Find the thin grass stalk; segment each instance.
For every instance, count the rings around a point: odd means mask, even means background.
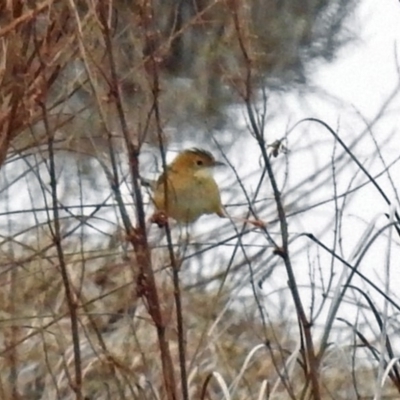
[[[53,213],[53,225],[49,220],[49,227],[55,246],[58,258],[61,275],[64,287],[71,325],[71,330],[73,346],[75,377],[72,387],[75,393],[77,400],[83,400],[82,389],[82,371],[79,332],[78,326],[77,305],[75,297],[71,288],[71,284],[69,278],[62,245],[62,239],[58,205],[57,182],[55,159],[53,144],[54,135],[50,130],[48,123],[47,112],[45,105],[41,103],[43,115],[43,119],[48,137],[49,163],[50,184],[51,190]]]
[[[376,391],[374,396],[374,400],[382,400],[383,378],[385,373],[386,359],[386,354],[385,349],[387,346],[388,337],[387,339],[388,310],[388,302],[384,301],[383,313],[382,318],[382,325],[380,339],[380,354],[379,361],[378,372],[376,380]],[[393,225],[395,208],[392,206],[390,211],[390,219],[391,225],[388,229],[389,231],[387,237],[387,243],[385,266],[385,292],[388,297],[390,293],[390,265],[391,257],[392,235],[393,229],[395,226]]]
[[[368,178],[373,185],[387,204],[388,206],[392,205],[390,200],[384,191],[377,182],[370,174],[350,149],[343,141],[339,136],[328,124],[321,120],[316,118],[305,118],[297,123],[296,126],[303,122],[316,122],[320,124],[326,128],[335,138],[350,157],[353,161]],[[394,210],[394,216],[397,222],[400,222],[400,216],[396,210]],[[400,227],[394,226],[394,227],[400,237]]]
[[[382,361],[383,365],[383,369],[387,369],[387,362],[385,357],[381,356],[385,354],[385,347],[389,357],[393,359],[394,355],[391,343],[386,332],[383,347],[381,347],[381,351],[375,350],[374,347],[373,353],[378,363]],[[382,334],[384,328],[384,322],[381,317],[381,314],[371,299],[366,293],[359,288],[351,285],[348,287],[360,293],[367,300],[368,306],[372,312]],[[388,372],[390,378],[399,392],[400,390],[400,383],[398,371],[394,364],[393,369],[393,372],[390,368]],[[371,350],[373,346],[368,344],[368,348]],[[382,378],[379,383],[381,385]],[[365,338],[365,344],[367,341]]]
[[[18,349],[19,348],[15,347],[10,353],[7,361],[10,366],[9,377],[9,382],[11,389],[12,398],[18,399],[18,391],[17,387],[18,379]],[[15,265],[10,271],[9,315],[15,315],[18,289],[17,273],[17,269]],[[13,345],[18,339],[19,334],[19,330],[17,324],[13,323],[10,328],[10,344]],[[10,241],[9,246],[9,256],[13,258],[15,257],[13,249],[13,245]],[[9,236],[12,237],[11,220],[10,218],[7,224],[8,226]],[[7,192],[7,198],[6,202],[7,206],[7,210],[10,203]]]
[[[154,11],[152,6],[147,5],[141,8],[141,16],[145,33],[145,39],[146,47],[150,50],[148,55],[150,68],[147,69],[151,87],[152,95],[152,112],[154,115],[157,133],[158,145],[160,151],[163,171],[167,168],[165,151],[163,139],[164,135],[162,130],[159,103],[159,96],[161,92],[159,73],[159,66],[156,59],[157,55],[154,43],[156,33],[151,29],[151,22],[154,18]],[[183,312],[181,298],[180,280],[179,276],[180,266],[176,259],[173,247],[171,231],[168,222],[165,225],[165,229],[168,251],[172,269],[173,284],[174,290],[173,292],[175,304],[177,321],[178,347],[179,364],[180,368],[182,400],[189,400],[188,383],[186,360],[186,355]],[[166,201],[168,204],[168,181],[167,179],[164,188]]]
[[[219,386],[223,395],[223,400],[231,400],[231,398],[228,387],[227,386],[225,381],[221,375],[217,372],[211,372],[207,377],[204,383],[203,382],[202,390],[200,398],[201,400],[205,400],[206,399],[207,391],[208,386],[212,378],[216,378],[215,379]]]
[[[338,255],[334,253],[324,244],[320,241],[312,234],[307,233],[301,234],[306,236],[312,240],[320,246],[329,253],[331,254],[345,265],[352,271],[342,291],[342,296],[344,295],[344,291],[349,285],[351,281],[354,274],[358,275],[360,277],[367,283],[377,291],[380,295],[394,307],[400,312],[400,305],[388,296],[376,285],[373,282],[360,272],[358,270],[359,265],[365,255],[367,250],[382,232],[390,226],[391,224],[387,224],[378,231],[373,237],[369,243],[365,247],[359,258],[354,265],[352,265]],[[394,224],[398,223],[393,223]]]

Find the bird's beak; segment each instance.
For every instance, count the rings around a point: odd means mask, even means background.
[[[215,161],[214,165],[215,167],[226,166],[226,164],[222,162],[218,161]]]

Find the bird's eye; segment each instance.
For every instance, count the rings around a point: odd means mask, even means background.
[[[203,161],[199,159],[199,160],[196,161],[196,164],[199,166],[203,165]]]

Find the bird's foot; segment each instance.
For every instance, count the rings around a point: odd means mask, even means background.
[[[153,223],[157,224],[158,227],[161,228],[165,227],[168,223],[168,218],[167,214],[163,211],[158,211],[154,213],[150,219],[150,222]]]

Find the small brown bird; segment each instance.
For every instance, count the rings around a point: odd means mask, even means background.
[[[166,222],[162,220],[169,217],[180,223],[189,224],[195,221],[204,214],[216,214],[222,218],[230,218],[222,205],[219,188],[212,175],[212,168],[225,164],[215,160],[212,154],[207,151],[196,148],[181,151],[170,165],[168,165],[165,172],[161,174],[154,186],[154,192],[153,201],[157,210],[151,220],[157,223],[161,226]],[[265,225],[260,221],[254,221],[239,219],[244,222],[249,222],[259,227]]]
[[[187,224],[195,221],[201,216],[205,214],[216,214],[221,217],[227,217],[226,213],[221,203],[220,193],[217,184],[213,178],[211,168],[225,164],[215,160],[212,154],[204,150],[195,148],[182,151],[159,177],[155,186],[153,201],[158,212],[164,213],[178,222]]]

